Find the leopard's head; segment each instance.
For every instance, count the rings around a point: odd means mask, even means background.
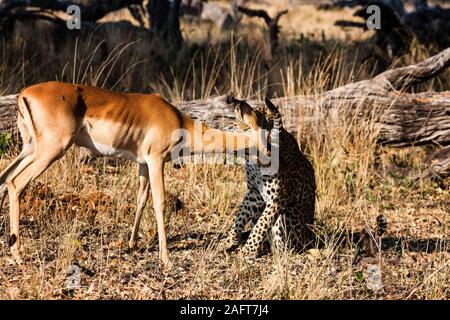
[[[266,97],[265,102],[266,106],[257,108],[252,107],[245,101],[236,99],[233,97],[228,97],[227,102],[235,107],[236,120],[234,124],[235,130],[247,132],[255,137],[260,143],[261,148],[265,161],[259,163],[263,165],[271,163],[272,149],[272,143],[277,146],[279,142],[279,133],[282,126],[282,119],[277,107]]]
[[[231,96],[227,98],[227,103],[234,105],[236,119],[234,123],[234,127],[235,131],[245,131],[262,129],[269,132],[273,129],[280,129],[282,126],[282,120],[278,109],[266,96],[265,101],[266,106],[256,107],[252,107],[244,100],[238,100]]]
[[[232,97],[228,97],[227,102],[235,107],[234,111],[236,118],[234,123],[234,127],[235,131],[263,130],[270,131],[273,127],[273,122],[270,116],[269,110],[265,107],[253,107],[248,104],[245,100],[239,100]]]

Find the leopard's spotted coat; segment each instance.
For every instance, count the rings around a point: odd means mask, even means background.
[[[270,100],[266,99],[267,109],[253,109],[257,114],[263,129],[270,130],[272,136],[275,132],[279,132],[279,169],[272,175],[262,175],[262,167],[247,161],[245,166],[247,179],[247,192],[237,214],[234,226],[230,231],[227,238],[222,242],[222,248],[228,250],[235,249],[240,243],[243,230],[250,221],[253,225],[249,237],[242,250],[243,254],[247,256],[256,256],[264,241],[268,237],[277,250],[287,248],[301,250],[311,243],[314,235],[310,227],[314,223],[315,195],[316,187],[314,170],[312,165],[301,151],[294,136],[284,129],[280,113]],[[236,112],[238,126],[248,129],[245,125],[240,114]],[[233,100],[237,103],[246,103],[245,101]]]

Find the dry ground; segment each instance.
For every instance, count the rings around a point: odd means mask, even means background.
[[[0,210],[0,299],[72,298],[77,299],[138,299],[143,298],[166,299],[190,298],[215,299],[223,298],[286,299],[450,299],[450,195],[449,179],[435,181],[416,179],[424,169],[422,162],[427,150],[418,147],[405,149],[376,148],[374,129],[370,126],[362,128],[344,120],[342,128],[331,127],[324,123],[298,137],[304,151],[315,165],[317,183],[316,232],[318,240],[313,249],[301,254],[287,253],[281,256],[264,255],[253,264],[247,263],[238,252],[224,255],[215,251],[218,239],[232,225],[234,215],[245,191],[244,172],[241,165],[187,165],[175,170],[169,163],[166,168],[167,189],[183,202],[184,208],[173,208],[167,215],[169,246],[174,267],[170,270],[159,270],[157,240],[153,212],[149,205],[143,219],[138,252],[128,252],[127,243],[134,217],[137,188],[137,168],[132,164],[99,159],[90,164],[80,164],[78,151],[72,150],[29,187],[22,200],[21,234],[24,244],[26,264],[19,268],[13,263],[7,247],[8,209],[6,202]],[[234,91],[244,97],[261,97],[268,77],[263,68],[264,32],[258,21],[246,21],[233,37],[214,29],[212,25],[183,24],[183,33],[190,46],[183,48],[178,56],[167,58],[164,49],[140,40],[119,51],[106,65],[97,55],[95,40],[80,40],[76,47],[70,42],[56,49],[46,34],[26,39],[27,32],[19,33],[13,45],[3,44],[3,59],[0,63],[0,93],[14,92],[31,83],[55,78],[100,85],[126,91],[158,91],[171,100],[198,98]],[[277,68],[283,95],[318,92],[369,76],[373,72],[360,60],[367,36],[353,30],[342,30],[332,27],[333,20],[351,17],[352,10],[319,12],[311,5],[293,9],[282,21],[284,50]],[[388,228],[376,256],[364,255],[352,266],[355,247],[353,236],[366,227],[373,228],[378,214],[384,214],[388,221]],[[75,262],[82,268],[82,287],[77,290],[66,290],[67,269]],[[375,292],[367,288],[369,265],[380,265],[384,288]],[[125,47],[136,38],[110,31],[103,36],[110,51],[120,42]],[[426,47],[414,46],[409,56],[400,61],[418,61],[429,54]],[[436,90],[449,89],[448,71],[439,80],[431,82],[426,88]],[[17,152],[13,150],[0,159],[0,169],[4,168]],[[173,65],[167,66],[168,59],[173,59]],[[306,38],[298,42],[301,32]]]

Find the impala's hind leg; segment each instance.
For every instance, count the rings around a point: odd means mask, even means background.
[[[33,150],[33,146],[30,142],[30,144],[25,145],[22,150],[18,157],[11,162],[0,174],[0,194],[1,196],[2,192],[6,191],[6,187],[5,184],[7,180],[9,175],[18,167],[23,159],[32,154]]]
[[[6,182],[9,176],[21,163],[23,159],[30,155],[33,151],[33,146],[30,142],[30,144],[25,145],[18,157],[2,172],[0,174],[0,209],[2,208],[4,200],[6,196],[7,187]]]
[[[55,141],[57,139],[42,137],[38,146],[33,154],[26,156],[9,176],[6,182],[8,190],[10,207],[10,233],[9,244],[12,255],[18,263],[22,262],[20,251],[19,222],[20,218],[19,211],[20,195],[29,183],[38,177],[42,173],[56,160],[62,156],[71,144],[70,142],[66,146],[62,145],[61,140]]]
[[[140,164],[139,167],[139,188],[137,200],[137,206],[135,220],[134,225],[132,230],[132,234],[129,241],[129,247],[134,250],[137,246],[138,234],[142,213],[148,200],[149,194],[149,175],[148,166]]]
[[[10,174],[15,171],[17,167],[21,165],[22,160],[33,153],[34,149],[34,145],[33,140],[31,137],[30,132],[26,125],[25,126],[24,119],[22,114],[18,107],[18,114],[17,125],[24,145],[22,150],[18,157],[9,164],[9,166],[0,173],[0,208],[2,207],[4,199],[6,195],[7,188],[6,183]]]

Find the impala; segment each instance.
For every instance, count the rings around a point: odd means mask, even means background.
[[[62,157],[73,144],[84,147],[102,155],[127,159],[137,162],[139,166],[139,187],[135,220],[129,243],[130,248],[136,247],[141,216],[148,199],[150,186],[156,218],[159,242],[159,256],[163,265],[170,265],[163,217],[164,209],[164,163],[182,155],[206,154],[221,152],[249,152],[254,149],[259,154],[252,159],[259,159],[259,155],[267,151],[266,146],[265,133],[259,130],[259,121],[252,109],[245,106],[239,106],[241,113],[250,126],[256,129],[250,133],[239,134],[212,129],[182,113],[172,105],[157,94],[118,93],[96,87],[58,82],[47,82],[34,85],[24,89],[18,97],[17,113],[18,117],[18,126],[23,143],[23,149],[19,155],[0,175],[0,196],[8,191],[10,210],[10,235],[8,243],[12,254],[18,264],[22,263],[19,230],[19,211],[20,195],[27,185],[45,171],[53,162]],[[179,154],[179,150],[183,150],[184,154]]]

